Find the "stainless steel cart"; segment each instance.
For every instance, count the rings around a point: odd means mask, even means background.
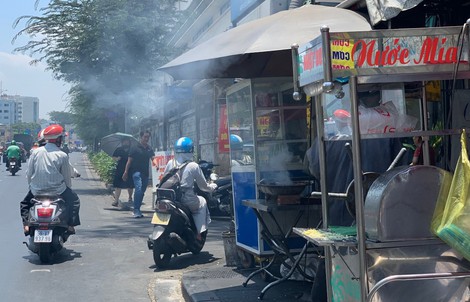
[[[438,199],[446,195],[451,174],[445,170],[429,165],[429,137],[461,133],[459,129],[430,130],[427,117],[426,85],[431,81],[470,79],[468,23],[462,27],[452,27],[329,33],[328,27],[322,27],[321,35],[306,45],[293,45],[294,87],[294,97],[300,97],[301,91],[314,98],[319,142],[319,150],[323,227],[318,230],[298,229],[294,228],[294,232],[316,245],[325,247],[328,301],[461,301],[468,286],[469,271],[467,261],[429,231],[433,210]],[[347,139],[352,140],[352,158],[354,170],[354,199],[357,236],[345,238],[329,231],[328,210],[330,197],[327,191],[325,141]],[[382,174],[374,181],[366,195],[364,191],[362,166],[365,159],[361,157],[361,139],[412,137],[421,135],[425,139],[424,166],[406,166],[398,167]],[[376,108],[375,112],[388,114],[389,123],[367,124],[369,111],[359,106],[359,92],[379,90],[383,99],[388,96],[392,101],[388,107]],[[331,109],[334,102],[341,103],[342,108],[349,112],[349,131],[334,126],[335,117]],[[411,105],[406,103],[404,87],[416,83],[416,96]],[[416,117],[419,126],[410,127],[406,121]],[[344,99],[350,99],[350,105],[344,107]]]

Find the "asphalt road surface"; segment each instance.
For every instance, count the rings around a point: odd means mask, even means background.
[[[75,152],[70,154],[71,162],[81,174],[81,178],[73,179],[73,188],[81,198],[81,226],[77,226],[77,234],[70,237],[63,250],[56,256],[51,264],[41,264],[37,255],[30,252],[23,243],[27,238],[23,235],[21,220],[19,213],[19,202],[27,194],[27,182],[25,177],[26,165],[14,176],[7,172],[4,162],[0,167],[0,189],[2,200],[0,214],[0,301],[160,301],[157,296],[161,294],[174,301],[182,301],[179,285],[181,276],[184,271],[215,265],[223,265],[223,247],[221,247],[221,232],[227,229],[229,221],[216,219],[212,222],[207,244],[197,257],[190,254],[182,255],[172,261],[171,267],[163,272],[154,267],[151,251],[147,249],[146,239],[152,230],[150,219],[152,213],[147,200],[145,218],[133,219],[130,211],[122,211],[111,206],[112,199],[102,182],[98,180],[84,154]],[[123,192],[123,199],[127,198],[127,192]]]

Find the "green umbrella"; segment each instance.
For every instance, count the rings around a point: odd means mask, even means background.
[[[122,140],[127,138],[128,139],[129,139],[131,143],[131,147],[134,146],[138,145],[139,142],[131,135],[125,133],[117,132],[106,136],[101,139],[100,148],[109,155],[112,156],[117,148],[121,146],[122,146]]]

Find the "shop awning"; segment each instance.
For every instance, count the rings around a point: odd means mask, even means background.
[[[193,48],[160,68],[159,70],[168,73],[176,79],[242,78],[292,76],[291,45],[295,43],[302,45],[312,40],[320,35],[320,29],[323,25],[327,25],[331,32],[349,31],[366,31],[371,29],[370,23],[360,15],[350,10],[340,8],[315,5],[306,5],[299,8],[279,12],[273,15],[246,23],[217,35]]]
[[[410,9],[414,7],[424,0],[366,0],[367,7],[372,24],[376,24],[382,21],[389,20],[396,16],[402,11]]]

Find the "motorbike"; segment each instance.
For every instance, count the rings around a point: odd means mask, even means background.
[[[221,177],[214,173],[213,174],[213,170],[216,165],[210,162],[204,161],[200,161],[199,165],[207,181],[217,184],[217,188],[211,193],[205,192],[201,190],[196,187],[196,193],[206,199],[211,216],[233,216],[232,205],[232,181],[231,176],[225,176]]]
[[[30,209],[28,221],[30,238],[28,243],[24,242],[30,251],[39,255],[41,263],[50,263],[54,255],[62,249],[64,244],[71,234],[68,231],[68,213],[65,201],[58,195],[38,195],[33,197],[32,201],[34,204]]]
[[[14,156],[7,160],[9,160],[9,170],[12,176],[15,176],[19,169],[17,160]]]
[[[149,236],[147,243],[150,250],[153,250],[153,256],[155,264],[160,269],[165,268],[169,265],[172,255],[178,255],[183,253],[190,252],[195,255],[201,251],[205,243],[207,235],[207,230],[201,234],[201,239],[197,240],[197,232],[191,211],[188,207],[181,203],[176,198],[176,194],[174,190],[168,189],[157,188],[157,195],[155,203],[155,210],[151,222],[154,226],[153,232]]]

